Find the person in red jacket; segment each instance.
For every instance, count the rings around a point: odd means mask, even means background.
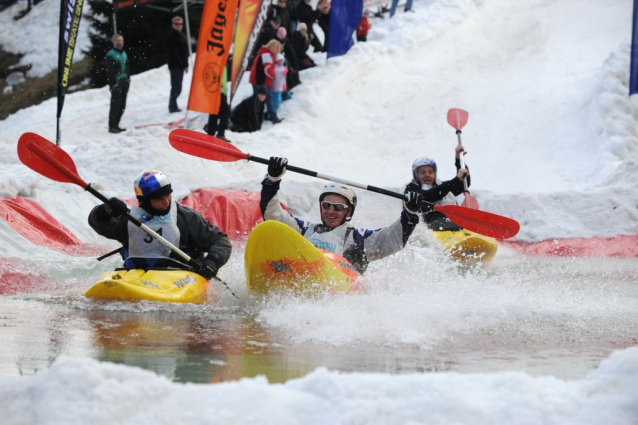
[[[370,14],[370,10],[365,10],[363,16],[358,25],[356,35],[357,33],[357,42],[367,42],[367,34],[371,27],[371,25],[368,20]]]
[[[266,105],[268,112],[268,118],[275,124],[281,122],[276,113],[272,99],[272,91],[274,72],[275,59],[277,54],[281,53],[281,44],[278,40],[272,39],[265,45],[261,47],[258,51],[252,66],[249,81],[253,86],[253,93],[256,94],[259,86],[265,86],[267,91]]]

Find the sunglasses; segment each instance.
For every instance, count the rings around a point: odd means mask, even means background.
[[[332,207],[335,211],[339,212],[345,210],[349,208],[349,205],[338,203],[332,203],[325,201],[321,201],[321,206],[324,210],[328,210]]]

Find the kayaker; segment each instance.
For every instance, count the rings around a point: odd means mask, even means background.
[[[293,228],[318,248],[333,252],[345,258],[361,273],[365,271],[370,261],[381,259],[403,249],[419,220],[418,213],[421,203],[421,196],[418,191],[408,190],[405,194],[406,198],[400,217],[390,226],[373,230],[353,227],[349,224],[357,205],[357,196],[352,189],[340,184],[330,184],[325,186],[319,197],[319,205],[321,224],[317,224],[294,217],[281,207],[278,197],[281,179],[286,170],[288,159],[279,157],[270,157],[268,172],[262,183],[260,206],[264,220],[276,220]]]
[[[130,207],[130,214],[152,229],[202,265],[200,269],[194,271],[207,279],[213,278],[221,267],[228,261],[231,253],[231,244],[226,234],[203,218],[199,212],[180,205],[172,199],[172,187],[166,175],[159,170],[145,170],[134,180],[134,189],[140,205]],[[116,240],[124,246],[121,252],[124,261],[124,267],[129,269],[170,268],[190,269],[180,257],[122,216],[128,211],[128,206],[120,199],[114,197],[109,199],[111,206],[101,204],[92,210],[88,219],[89,225],[99,234],[107,238]]]
[[[462,145],[457,145],[455,152],[455,164],[457,171],[457,175],[450,180],[443,182],[437,177],[437,167],[436,163],[433,159],[426,157],[417,158],[412,165],[412,181],[406,186],[406,190],[419,191],[424,202],[421,209],[424,222],[432,229],[441,230],[457,230],[461,228],[451,221],[443,214],[437,211],[433,211],[433,204],[444,205],[457,205],[456,197],[464,192],[464,188],[463,179],[467,177],[468,188],[470,185],[470,175],[467,168],[461,168],[460,161],[460,153],[466,154]]]

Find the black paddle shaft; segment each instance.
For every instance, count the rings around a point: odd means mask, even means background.
[[[402,194],[373,186],[365,185],[359,183],[320,173],[291,165],[287,165],[286,169],[290,171],[326,180],[340,183],[389,196],[399,199],[404,200],[404,196]],[[247,160],[269,165],[270,161],[266,159],[247,154]]]

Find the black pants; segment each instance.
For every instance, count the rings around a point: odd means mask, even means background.
[[[221,99],[220,108],[218,114],[209,114],[207,129],[207,134],[213,136],[220,136],[225,137],[225,131],[228,126],[228,121],[230,114],[230,109],[227,100],[227,94],[221,94]]]
[[[184,69],[178,68],[176,69],[169,69],[171,78],[171,88],[169,102],[169,111],[173,112],[178,109],[177,100],[182,91],[182,83],[184,75]]]
[[[120,121],[125,109],[126,105],[127,94],[130,82],[124,80],[120,80],[117,85],[111,88],[111,96],[109,116],[109,128],[118,128]]]
[[[357,41],[360,42],[366,42],[367,40],[367,35],[357,35]]]

